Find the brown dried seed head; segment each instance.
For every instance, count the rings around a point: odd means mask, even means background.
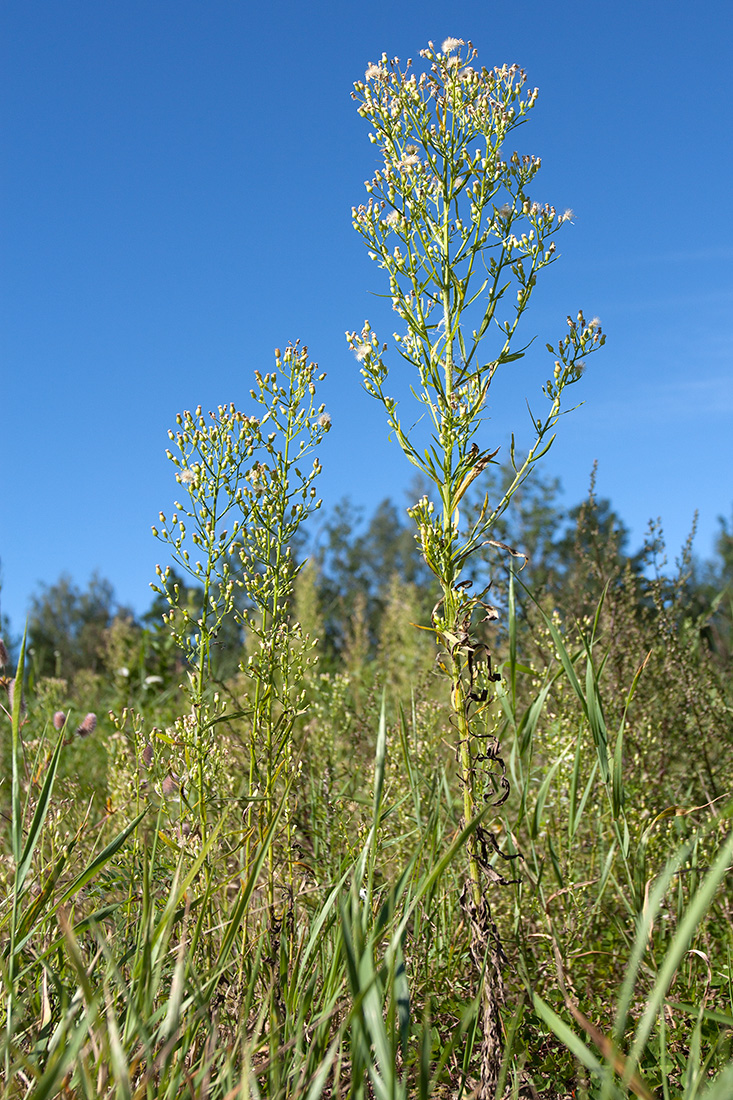
[[[146,767],[151,767],[153,762],[154,753],[152,744],[148,743],[143,749],[142,754],[142,760]]]
[[[162,785],[162,792],[165,797],[169,797],[177,793],[179,788],[178,778],[171,773],[164,778]]]
[[[77,729],[77,734],[81,737],[85,737],[94,732],[97,724],[97,719],[95,714],[90,712],[85,717]]]
[[[52,720],[54,728],[59,731],[63,728],[66,720],[66,716],[64,712],[59,710],[60,711],[55,712]]]

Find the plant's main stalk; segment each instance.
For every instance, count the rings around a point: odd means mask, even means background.
[[[526,75],[516,66],[476,69],[476,49],[461,39],[447,39],[439,51],[431,44],[421,54],[427,68],[419,74],[386,55],[370,65],[352,93],[360,113],[371,125],[370,139],[379,149],[383,162],[367,185],[368,202],[353,209],[353,225],[365,240],[371,258],[386,271],[392,305],[405,329],[393,335],[398,352],[420,380],[413,392],[427,413],[430,430],[428,441],[402,426],[396,399],[387,392],[386,344],[381,344],[369,324],[346,336],[360,363],[365,389],[384,405],[389,426],[408,459],[433,486],[435,500],[425,496],[410,510],[423,554],[441,588],[441,598],[433,612],[432,628],[443,651],[442,665],[448,675],[466,822],[474,818],[479,800],[504,801],[508,792],[497,747],[486,746],[485,722],[493,674],[488,650],[475,635],[478,622],[496,616],[482,594],[472,595],[461,574],[472,553],[489,544],[492,526],[553,440],[565,388],[580,379],[585,357],[605,342],[597,319],[587,324],[581,311],[556,346],[546,345],[554,360],[553,372],[543,389],[550,405],[544,416],[532,419],[534,439],[523,462],[516,461],[512,437],[513,480],[500,500],[484,499],[472,524],[462,524],[459,505],[497,453],[483,441],[484,409],[496,370],[522,358],[528,348],[514,346],[519,325],[530,303],[539,272],[556,260],[554,235],[572,215],[535,202],[527,192],[541,164],[538,158],[513,152],[504,159],[503,145],[534,105],[538,92],[525,89]],[[468,887],[475,935],[474,956],[492,954],[495,932],[484,890],[486,875],[485,833],[479,827],[468,844]],[[486,1004],[482,1097],[491,1095],[498,1030],[496,1004]],[[498,760],[501,774],[496,791],[487,772]]]

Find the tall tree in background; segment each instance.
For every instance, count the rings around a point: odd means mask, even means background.
[[[70,678],[81,668],[97,672],[104,668],[105,635],[116,613],[133,615],[116,604],[112,583],[94,573],[85,591],[81,590],[68,575],[62,575],[54,585],[41,585],[39,592],[32,597],[28,623],[29,646],[33,651],[35,669],[38,674]]]
[[[318,569],[320,595],[328,648],[332,654],[341,653],[347,641],[352,635],[355,621],[363,618],[368,639],[368,652],[373,654],[378,641],[380,622],[389,598],[387,592],[390,581],[394,576],[413,588],[418,601],[419,617],[426,622],[436,598],[434,578],[427,566],[415,539],[406,509],[401,511],[393,501],[384,499],[364,526],[361,513],[346,500],[339,502],[323,529],[314,555]]]
[[[719,529],[715,544],[715,559],[695,567],[691,579],[689,597],[692,604],[703,619],[703,633],[721,669],[728,674],[733,664],[733,515],[730,520],[723,516],[718,517]]]

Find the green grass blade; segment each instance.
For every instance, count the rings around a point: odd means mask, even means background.
[[[608,735],[598,687],[598,680],[592,659],[592,654],[588,650],[586,661],[586,706],[588,718],[596,749],[603,781],[608,784],[610,777],[608,758]]]
[[[516,714],[516,682],[517,660],[517,637],[516,606],[514,580],[514,570],[510,568],[509,573],[508,608],[509,634],[509,657],[510,687],[513,712]]]
[[[68,1035],[68,1029],[64,1026],[55,1033],[56,1043],[52,1043],[53,1053],[49,1059],[43,1074],[29,1095],[34,1100],[52,1100],[59,1095],[59,1085],[76,1064],[79,1053],[87,1040],[91,1021],[88,1013],[84,1013],[78,1025]]]
[[[532,839],[536,839],[541,826],[545,804],[550,787],[555,774],[569,752],[570,746],[568,746],[548,771],[539,789],[532,818],[529,824],[529,832]]]
[[[707,1090],[700,1095],[700,1100],[729,1100],[733,1093],[733,1064],[724,1067],[725,1068]]]
[[[604,1071],[604,1065],[584,1042],[554,1011],[537,993],[533,993],[533,1003],[535,1011],[547,1026],[585,1067],[602,1078]],[[619,1089],[615,1089],[614,1095],[620,1098],[622,1095]]]
[[[588,717],[588,710],[586,699],[575,671],[574,662],[580,654],[572,658],[566,646],[557,625],[544,611],[527,586],[520,580],[525,592],[534,603],[550,633],[568,680],[580,703],[586,717]]]
[[[647,999],[645,1011],[638,1026],[629,1062],[638,1064],[649,1037],[656,1017],[662,1006],[677,969],[688,949],[696,928],[707,912],[720,885],[729,873],[733,852],[733,831],[722,845],[713,864],[689,904],[685,912],[666,954],[653,989]]]
[[[13,703],[11,718],[12,732],[12,754],[11,803],[12,807],[11,838],[11,849],[16,866],[20,863],[22,843],[22,810],[20,794],[19,760],[20,754],[20,723],[22,707],[24,668],[27,629],[26,625],[21,645],[14,684]]]
[[[130,835],[137,827],[147,813],[147,807],[132,820],[87,866],[73,881],[56,904],[55,908],[64,903],[78,893],[119,850]]]
[[[218,957],[213,970],[213,974],[207,986],[208,991],[213,992],[221,974],[226,965],[240,927],[246,913],[250,900],[276,832],[289,790],[286,789],[269,825],[256,856],[248,877],[234,906],[229,920],[226,934],[220,948]]]
[[[333,888],[326,899],[311,929],[308,941],[301,957],[301,968],[304,968],[314,948],[318,946],[321,932],[323,926],[340,895],[346,881],[353,869],[348,867],[341,878]]]
[[[16,870],[16,889],[19,895],[28,871],[46,816],[55,780],[64,740],[63,731],[59,737],[48,767],[47,771],[25,842]]]
[[[305,1096],[305,1100],[320,1100],[325,1085],[334,1063],[336,1052],[341,1041],[341,1036],[337,1035],[330,1045],[317,1070],[315,1075]]]

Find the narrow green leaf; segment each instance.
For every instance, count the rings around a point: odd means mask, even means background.
[[[733,1065],[727,1065],[713,1083],[700,1095],[700,1100],[729,1100],[733,1093]]]
[[[580,774],[581,752],[582,740],[579,732],[576,740],[576,744],[573,767],[570,780],[568,815],[568,836],[571,841],[577,830],[576,814],[577,804],[578,786]]]
[[[273,841],[289,790],[287,788],[275,812],[255,858],[248,877],[233,908],[226,934],[222,943],[212,976],[207,986],[209,992],[213,991],[227,962],[236,937],[248,907],[250,899],[255,888],[268,851]]]
[[[546,775],[539,789],[531,822],[529,831],[532,839],[536,839],[542,824],[544,812],[544,808],[548,793],[555,774],[569,752],[570,746],[567,746],[549,770]]]
[[[12,819],[11,832],[11,845],[13,857],[16,865],[20,864],[22,840],[22,810],[20,792],[19,765],[20,747],[20,728],[24,675],[24,668],[27,628],[27,623],[21,645],[14,684],[12,713],[11,718],[12,733],[11,790]]]
[[[550,1029],[582,1064],[600,1077],[603,1073],[604,1067],[597,1057],[578,1035],[571,1029],[537,993],[533,993],[533,1005],[536,1013]],[[620,1097],[621,1093],[616,1088],[615,1095]]]
[[[116,1086],[116,1094],[119,1100],[132,1100],[132,1094],[130,1078],[130,1071],[120,1038],[120,1033],[115,1012],[109,990],[105,981],[105,990],[107,1033],[111,1066],[113,1070]]]
[[[63,730],[59,737],[50,761],[41,791],[39,796],[23,850],[16,869],[16,890],[19,894],[25,878],[46,817],[58,767],[60,756],[64,741]]]
[[[651,993],[647,996],[645,1011],[638,1026],[630,1060],[638,1063],[645,1047],[655,1019],[661,1008],[676,971],[688,949],[696,928],[707,912],[721,883],[730,872],[731,860],[733,856],[733,832],[731,832],[721,847],[713,864],[689,903],[665,957]]]
[[[61,905],[78,893],[119,850],[147,813],[147,807],[136,817],[104,848],[72,882],[57,903],[54,909]]]

